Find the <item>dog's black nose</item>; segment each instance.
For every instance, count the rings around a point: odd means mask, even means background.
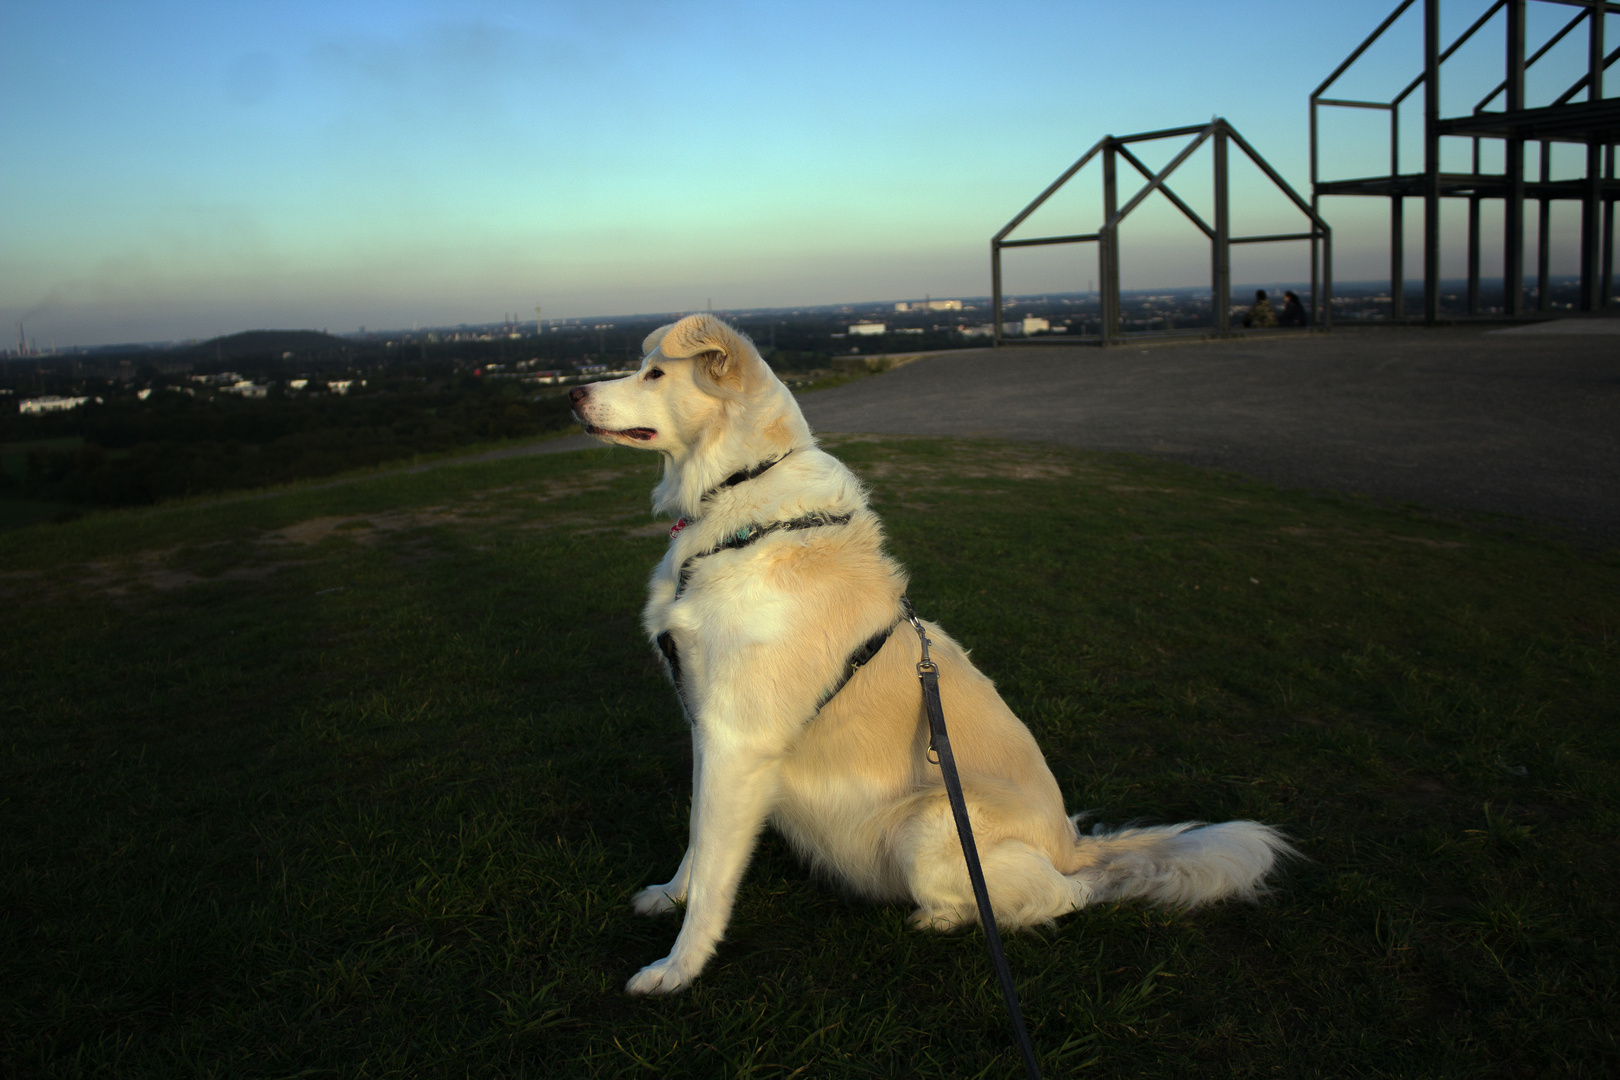
[[[576,386],[569,391],[568,398],[572,405],[578,405],[584,398],[588,396],[588,386]]]

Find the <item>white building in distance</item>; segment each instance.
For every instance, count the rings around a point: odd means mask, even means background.
[[[40,398],[20,400],[18,404],[19,412],[25,414],[39,414],[71,410],[85,403],[89,397],[62,397],[54,395],[48,395]]]
[[[1029,335],[1039,332],[1045,332],[1050,330],[1049,320],[1032,316],[1027,316],[1020,321],[1011,321],[1003,323],[1003,335]]]
[[[886,324],[879,322],[862,322],[849,325],[847,332],[851,335],[876,336],[885,334],[887,330]]]

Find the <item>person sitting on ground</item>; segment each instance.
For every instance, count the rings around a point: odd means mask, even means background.
[[[1279,317],[1279,325],[1284,326],[1304,327],[1308,325],[1308,319],[1297,294],[1293,290],[1284,292],[1284,307]]]
[[[1257,290],[1255,302],[1242,319],[1242,326],[1246,328],[1272,328],[1278,325],[1276,314],[1267,297],[1265,290]]]

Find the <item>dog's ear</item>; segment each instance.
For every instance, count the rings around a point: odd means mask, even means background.
[[[694,314],[648,337],[649,342],[657,335],[662,353],[669,358],[695,358],[700,364],[704,372],[718,384],[741,387],[741,374],[753,352],[751,344],[737,331],[722,320],[708,314]]]
[[[648,334],[645,338],[643,344],[643,356],[648,355],[657,348],[662,340],[676,324],[671,323],[660,327]]]

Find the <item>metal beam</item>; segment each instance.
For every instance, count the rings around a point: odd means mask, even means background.
[[[1479,315],[1480,297],[1480,221],[1481,199],[1477,193],[1468,198],[1467,243],[1467,288],[1466,311],[1469,316]],[[1476,174],[1480,172],[1480,141],[1477,137],[1472,142],[1472,168]]]
[[[1555,106],[1564,104],[1572,100],[1584,88],[1588,88],[1594,85],[1592,73],[1584,74],[1568,89],[1551,104]],[[1597,68],[1600,73],[1612,65],[1620,56],[1620,48],[1617,48],[1598,61]],[[1602,34],[1601,20],[1596,20],[1596,36],[1599,43],[1598,47],[1601,52]],[[1588,100],[1601,100],[1601,94],[1594,95],[1589,91]],[[1596,85],[1601,86],[1601,75]]]
[[[1229,238],[1228,243],[1233,244],[1243,244],[1288,241],[1303,241],[1318,238],[1321,234],[1313,230],[1308,232],[1281,234],[1259,235]]]
[[[1204,124],[1160,130],[1121,137],[1114,140],[1116,146],[1121,146],[1126,144],[1175,137],[1180,137],[1207,132],[1211,129],[1211,124]]]
[[[1443,63],[1478,30],[1506,4],[1509,0],[1495,0],[1479,18],[1460,36],[1439,55],[1439,63]],[[1391,107],[1396,107],[1419,86],[1423,83],[1425,76],[1421,74],[1405,87],[1391,102]]]
[[[1508,138],[1505,143],[1504,182],[1504,311],[1512,317],[1524,314],[1524,143],[1522,138]],[[1510,0],[1506,38],[1507,104],[1509,112],[1520,112],[1524,107],[1526,11],[1526,0]]]
[[[1213,150],[1214,198],[1215,227],[1212,242],[1212,311],[1217,332],[1225,333],[1230,331],[1230,232],[1227,129],[1223,123],[1216,131]]]
[[[1198,131],[1197,137],[1185,147],[1123,206],[1109,218],[1108,227],[1114,227],[1133,211],[1143,201],[1156,190],[1161,190],[1165,181],[1211,134],[1220,125],[1211,125]]]
[[[1096,232],[1089,234],[1079,234],[1064,236],[998,241],[998,247],[1005,248],[1026,247],[1081,242],[1096,241],[1099,236]]]
[[[1603,263],[1600,288],[1601,292],[1602,307],[1607,307],[1612,301],[1614,294],[1614,227],[1615,205],[1613,198],[1605,201],[1604,212],[1604,240]],[[1612,182],[1615,178],[1615,147],[1611,144],[1606,149],[1608,179]]]
[[[1530,67],[1555,46],[1587,16],[1583,11],[1574,17],[1523,63],[1526,68]],[[1505,79],[1475,105],[1472,111],[1476,113],[1483,111],[1485,106],[1498,95],[1508,89],[1510,79]],[[1520,17],[1520,36],[1522,42],[1523,30],[1523,15],[1521,10]],[[1514,34],[1510,24],[1509,35]]]
[[[1311,207],[1263,157],[1236,131],[1228,128],[1228,132],[1231,138],[1254,164],[1294,203],[1296,207],[1310,219],[1317,228],[1327,229],[1326,222],[1320,219]]]
[[[1402,14],[1410,7],[1416,0],[1403,0],[1398,6],[1311,94],[1311,99],[1316,99],[1332,85],[1373,43]]]
[[[1538,200],[1537,310],[1543,312],[1549,310],[1550,274],[1550,199],[1543,197]],[[1541,142],[1540,147],[1540,178],[1545,183],[1550,181],[1550,165],[1551,143]]]
[[[1101,344],[1107,345],[1117,338],[1120,331],[1118,234],[1117,219],[1117,153],[1115,140],[1111,136],[1106,142],[1103,154],[1103,187],[1105,224],[1100,231],[1099,256],[1103,292],[1101,298]]]
[[[1547,0],[1547,2],[1558,3],[1568,6],[1575,6],[1589,8],[1601,7],[1607,14],[1620,14],[1620,4],[1611,0]]]
[[[1101,150],[1110,140],[1112,136],[1106,136],[1094,145],[1029,204],[993,237],[993,241],[1000,242],[1071,178]]]
[[[1355,100],[1322,98],[1316,100],[1316,104],[1330,106],[1379,110],[1387,111],[1396,107],[1394,104],[1386,102],[1371,102]]]
[[[1439,143],[1440,93],[1439,63],[1440,43],[1440,0],[1424,0],[1424,174],[1424,270],[1425,322],[1431,324],[1438,322],[1440,281],[1440,147]]]
[[[1213,237],[1213,229],[1189,206],[1172,191],[1167,184],[1162,184],[1159,190],[1171,203],[1179,209],[1208,237]],[[1121,145],[1119,152],[1122,157],[1146,178],[1151,180],[1153,175],[1149,168]]]
[[[1602,144],[1596,137],[1589,137],[1586,146],[1586,182],[1582,201],[1580,307],[1582,311],[1596,311],[1602,307],[1603,298],[1600,294],[1602,244]],[[1588,104],[1601,101],[1604,70],[1612,59],[1606,60],[1604,54],[1604,36],[1605,18],[1598,14],[1595,4],[1589,22],[1587,89]]]
[[[1002,345],[1003,322],[1002,317],[1002,283],[1000,242],[993,238],[991,242],[992,295],[993,320],[992,345],[998,348]]]
[[[1404,261],[1404,196],[1396,195],[1391,198],[1391,317],[1393,321],[1403,319],[1405,314]]]

